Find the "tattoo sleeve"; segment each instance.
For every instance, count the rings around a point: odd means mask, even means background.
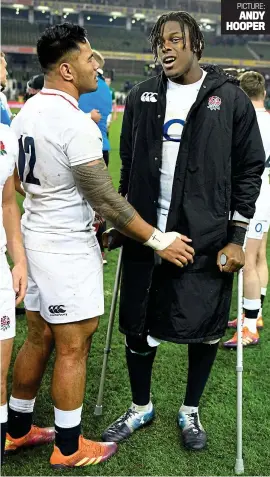
[[[121,196],[115,190],[110,176],[104,160],[102,159],[92,165],[91,163],[71,167],[72,172],[76,185],[93,209],[103,217],[111,222],[118,230],[122,230],[134,219],[136,212],[134,208]]]

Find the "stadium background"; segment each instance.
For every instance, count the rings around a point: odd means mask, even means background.
[[[166,10],[180,9],[188,11],[194,15],[200,24],[205,36],[206,44],[202,63],[214,63],[239,70],[256,69],[265,75],[267,86],[266,106],[270,111],[270,36],[220,36],[220,0],[133,0],[53,1],[40,2],[33,0],[22,0],[17,5],[11,0],[2,0],[1,21],[1,37],[2,49],[7,55],[9,78],[6,94],[15,113],[22,105],[27,82],[32,75],[40,73],[35,47],[38,36],[49,25],[64,21],[78,22],[87,29],[92,46],[101,51],[106,59],[105,74],[112,77],[112,86],[118,93],[118,103],[121,107],[125,96],[131,86],[156,72],[147,37],[154,21]],[[202,420],[209,436],[208,450],[202,453],[188,454],[179,444],[179,433],[176,423],[176,415],[185,389],[187,356],[186,347],[164,344],[160,350],[154,367],[153,388],[153,400],[156,406],[157,418],[152,426],[137,433],[128,441],[120,446],[119,453],[107,464],[78,470],[77,475],[138,475],[143,476],[150,475],[234,475],[236,439],[236,398],[235,353],[221,350],[202,401],[201,410]],[[115,326],[104,399],[104,415],[100,418],[93,417],[93,412],[97,394],[118,252],[111,252],[108,256],[108,266],[104,269],[106,310],[93,343],[88,369],[88,377],[83,417],[84,432],[87,436],[98,439],[106,426],[126,409],[130,402],[130,394],[123,345],[123,338]],[[267,317],[270,313],[270,305],[268,297],[265,304],[266,328],[261,334],[261,343],[257,348],[244,350],[244,438],[245,475],[269,475],[269,430],[268,426],[270,410],[269,398],[270,388],[269,380],[270,336]],[[48,463],[51,450],[49,446],[26,452],[7,458],[2,475],[53,475]],[[54,421],[50,395],[50,380],[53,355],[36,404],[35,419],[38,425],[49,425]],[[118,114],[118,119],[111,124],[110,137],[112,146],[110,172],[117,188],[120,168],[119,143],[122,114]],[[22,317],[17,319],[17,334],[13,356],[13,361],[26,336],[26,320]],[[236,315],[236,294],[234,294],[231,318]],[[75,475],[73,471],[65,471],[65,475]],[[12,379],[10,371],[9,382],[9,392]],[[233,333],[228,332],[227,339]]]

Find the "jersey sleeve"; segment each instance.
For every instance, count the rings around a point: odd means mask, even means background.
[[[70,166],[75,166],[103,158],[102,145],[102,135],[97,125],[88,117],[82,113],[83,117],[79,117],[78,124],[73,128],[69,128],[65,131],[65,135],[64,139],[65,143],[65,152],[68,158]]]
[[[3,127],[5,128],[1,127],[0,134],[0,146],[1,156],[6,157],[9,162],[9,169],[8,174],[10,177],[13,173],[16,161],[17,161],[19,152],[18,141],[14,132],[7,126]]]

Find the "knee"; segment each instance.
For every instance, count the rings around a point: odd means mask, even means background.
[[[62,358],[68,361],[78,361],[84,359],[86,359],[88,354],[89,349],[89,345],[88,340],[80,341],[82,340],[73,340],[75,341],[65,343],[57,344],[56,347],[56,354],[58,358]]]
[[[143,355],[153,353],[156,349],[157,348],[150,347],[147,341],[147,337],[146,336],[142,337],[139,337],[127,335],[126,338],[126,346],[130,351],[134,353]]]
[[[256,265],[255,258],[254,256],[254,260],[250,257],[248,258],[246,257],[245,263],[243,271],[246,275],[251,273],[255,271],[256,269]]]
[[[267,266],[267,260],[265,250],[259,250],[259,252],[257,258],[257,264],[264,264],[264,262]]]

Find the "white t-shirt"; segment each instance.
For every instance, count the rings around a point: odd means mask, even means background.
[[[180,85],[168,80],[166,100],[166,106],[165,121],[163,127],[162,165],[160,170],[161,174],[160,179],[160,192],[158,204],[158,227],[161,231],[165,231],[171,199],[173,182],[176,163],[179,150],[183,127],[187,116],[192,106],[196,100],[200,89],[207,73],[202,69],[202,76],[200,80],[195,83],[187,85]]]
[[[19,173],[26,195],[24,203],[25,213],[22,220],[25,247],[34,250],[55,253],[84,253],[96,242],[95,233],[92,225],[94,217],[93,210],[77,189],[72,174],[71,167],[82,164],[102,158],[102,138],[99,128],[89,116],[84,114],[78,107],[78,102],[70,95],[61,91],[43,88],[43,90],[28,101],[13,121],[12,125],[20,144],[20,155],[18,167]]]
[[[261,220],[265,219],[269,219],[270,207],[270,168],[267,162],[266,163],[267,167],[266,167],[262,176],[262,184],[260,194],[257,200],[256,205],[256,210],[254,218]],[[259,127],[265,152],[267,161],[270,161],[270,114],[263,108],[255,108],[256,113]]]
[[[9,126],[0,123],[0,254],[5,253],[6,249],[6,235],[3,223],[2,199],[4,186],[7,180],[13,173],[15,165],[18,155],[18,144],[17,139],[14,133]]]

